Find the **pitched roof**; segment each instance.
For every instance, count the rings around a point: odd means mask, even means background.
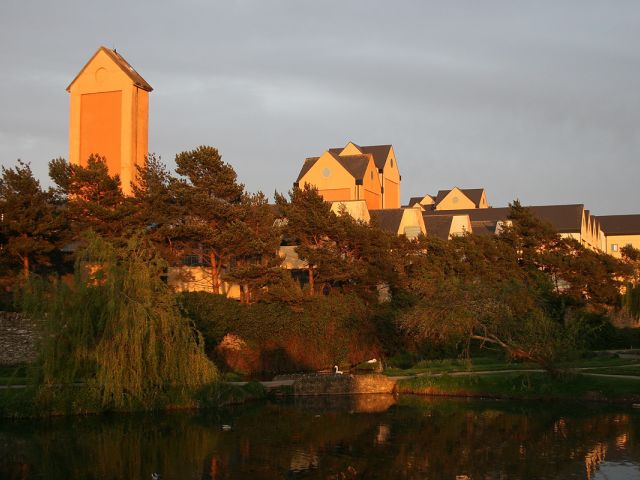
[[[409,206],[413,206],[416,203],[420,203],[422,206],[422,201],[427,197],[428,197],[433,201],[431,202],[435,202],[435,201],[434,197],[428,194],[423,195],[425,196],[417,197],[411,197],[408,204]],[[432,204],[427,204],[430,205],[434,205]]]
[[[471,189],[458,189],[466,196],[478,207],[480,203],[484,190],[483,188]],[[447,190],[439,190],[436,196],[435,201],[436,205],[440,203],[453,189]]]
[[[423,218],[425,225],[427,236],[433,236],[445,240],[449,238],[452,223],[454,215],[429,215],[423,214]]]
[[[384,168],[387,159],[391,149],[393,145],[384,145],[362,146],[357,145],[353,142],[349,142],[357,148],[364,154],[371,154],[373,158],[376,168],[380,169]],[[335,147],[328,150],[332,154],[338,155],[347,147]]]
[[[372,220],[383,230],[397,234],[401,224],[404,213],[404,209],[399,208],[397,209],[375,209],[369,211]]]
[[[568,205],[560,205],[526,206],[539,218],[548,222],[560,233],[577,233],[581,232],[582,216],[584,208],[584,204],[570,204]],[[437,215],[468,214],[472,221],[492,221],[507,220],[511,210],[508,206],[499,208],[468,209],[458,210],[444,210],[429,212],[430,214]]]
[[[631,214],[627,215],[618,215],[598,216],[596,217],[603,231],[607,236],[614,235],[636,235],[640,234],[640,214]]]
[[[312,167],[317,161],[320,157],[308,157],[310,158],[306,158],[304,162],[300,172],[297,178],[296,182],[299,182],[302,178]]]
[[[71,87],[84,71],[91,62],[101,51],[107,54],[133,82],[138,87],[149,92],[153,90],[149,83],[121,56],[117,51],[101,46],[94,54],[91,58],[80,71],[66,89],[69,91]]]
[[[371,157],[368,155],[363,155],[341,156],[337,154],[330,152],[333,157],[357,180],[362,180],[366,171]]]
[[[372,155],[375,164],[378,169],[382,169],[385,165],[391,149],[393,145],[376,145],[372,146],[363,146],[359,148],[364,153],[368,153]]]

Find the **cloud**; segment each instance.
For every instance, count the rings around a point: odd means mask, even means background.
[[[81,1],[37,2],[26,0],[4,2],[0,8],[0,137],[0,162],[9,166],[19,157],[32,159],[35,173],[46,176],[46,161],[67,151],[68,98],[64,88],[100,44],[116,47],[155,88],[150,100],[150,148],[170,162],[175,153],[205,143],[219,147],[226,161],[232,163],[250,190],[288,190],[304,158],[352,140],[362,144],[394,143],[403,177],[403,198],[457,185],[487,188],[490,202],[500,206],[517,196],[530,203],[583,202],[596,213],[632,213],[640,208],[637,190],[640,112],[640,61],[636,51],[640,35],[636,23],[640,10],[638,2],[620,0],[613,5],[594,1],[543,1],[528,3],[495,0],[454,2],[310,1],[155,2],[154,6],[120,1],[91,5]]]

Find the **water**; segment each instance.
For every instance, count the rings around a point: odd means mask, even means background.
[[[435,479],[467,480],[558,479],[618,480],[640,479],[640,409],[576,404],[489,402],[415,397],[361,396],[322,398],[274,403],[258,403],[214,412],[100,416],[0,423],[0,479],[139,479],[148,480],[157,472],[163,480],[181,479]]]

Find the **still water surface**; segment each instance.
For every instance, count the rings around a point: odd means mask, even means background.
[[[213,412],[152,415],[126,415],[56,419],[43,422],[0,422],[0,479],[65,479],[150,479],[157,472],[163,480],[256,479],[463,479],[562,479],[617,480],[640,479],[640,410],[630,408],[576,404],[534,404],[403,397],[397,400],[390,396],[361,396],[306,399],[279,403],[259,403]]]

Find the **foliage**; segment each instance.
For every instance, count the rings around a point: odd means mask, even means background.
[[[54,190],[58,202],[64,205],[64,212],[69,228],[66,239],[69,243],[78,241],[86,230],[90,229],[105,238],[116,239],[123,237],[130,232],[133,215],[133,204],[123,195],[119,176],[110,176],[105,158],[96,155],[92,155],[88,158],[86,166],[76,164],[72,164],[61,158],[52,160],[49,164],[49,173],[56,186]]]
[[[398,283],[392,260],[394,237],[375,227],[355,220],[349,215],[345,213],[338,215],[332,212],[330,204],[324,201],[315,187],[305,184],[303,188],[295,188],[290,192],[288,201],[283,195],[276,194],[276,201],[281,217],[286,219],[283,224],[282,232],[285,244],[296,245],[296,251],[300,258],[307,263],[308,295],[312,296],[321,291],[326,294],[336,287],[344,292],[353,291],[371,300],[377,298],[377,288],[382,284],[393,287]]]
[[[374,326],[370,323],[367,306],[355,295],[343,295],[319,296],[305,299],[302,303],[293,305],[261,302],[249,305],[243,305],[218,295],[201,292],[181,293],[179,300],[182,309],[194,322],[205,338],[207,352],[225,367],[238,369],[244,373],[251,373],[329,369],[335,364],[355,364],[374,357],[379,358],[379,345]],[[227,334],[232,334],[246,344],[241,352],[242,356],[241,363],[235,364],[216,348]]]
[[[138,235],[131,238],[126,247],[119,249],[95,235],[89,235],[86,248],[78,255],[74,278],[69,283],[58,279],[52,286],[41,280],[31,279],[24,300],[27,313],[42,322],[44,327],[41,355],[42,377],[42,392],[52,392],[51,387],[59,384],[68,385],[79,380],[98,392],[102,408],[126,409],[157,406],[159,402],[172,398],[183,399],[187,392],[213,380],[216,374],[213,366],[206,358],[202,349],[202,341],[185,318],[179,314],[170,291],[161,278],[165,265],[154,250]]]
[[[578,374],[568,374],[556,379],[541,373],[501,373],[493,375],[436,376],[424,376],[398,382],[398,392],[403,393],[456,396],[493,398],[526,399],[548,399],[615,401],[623,400],[634,401],[640,399],[638,392],[638,380],[632,379],[601,378]]]
[[[1,168],[0,187],[0,262],[9,266],[13,264],[12,260],[16,258],[25,278],[33,270],[40,270],[44,267],[50,267],[63,228],[62,219],[53,201],[51,192],[43,191],[38,180],[34,178],[30,165],[19,161],[15,168]]]

